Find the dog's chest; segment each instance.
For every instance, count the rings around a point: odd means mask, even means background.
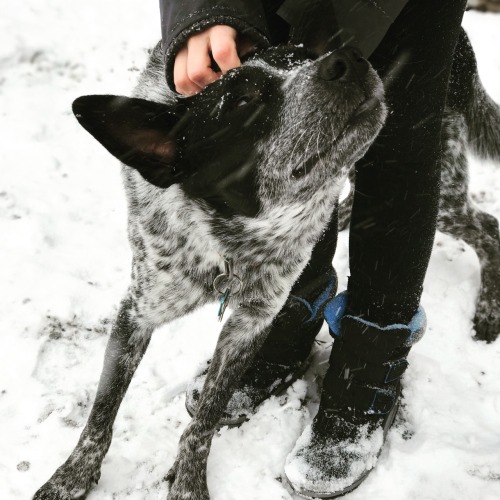
[[[181,276],[197,275],[202,286],[206,280],[206,275],[212,275],[223,266],[221,252],[206,220],[206,214],[194,203],[185,196],[179,186],[175,185],[165,191],[153,188],[142,181],[126,187],[129,200],[129,237],[138,274],[158,275],[158,282],[162,278],[171,280]],[[138,275],[137,280],[144,276]]]
[[[227,219],[217,217],[214,212],[206,209],[187,197],[179,186],[175,185],[166,190],[157,190],[141,182],[128,190],[129,198],[134,200],[138,210],[131,209],[129,220],[130,239],[134,255],[135,279],[143,289],[145,284],[159,298],[168,288],[189,289],[189,293],[201,296],[208,301],[218,299],[219,295],[213,288],[214,279],[225,272],[225,261],[231,260],[234,265],[234,271],[242,280],[242,287],[238,297],[239,301],[253,300],[267,295],[273,289],[291,285],[308,259],[312,247],[326,221],[322,215],[326,214],[325,210],[304,210],[304,206],[275,208],[266,215],[253,218],[244,217]],[[322,193],[317,193],[318,198],[322,198]]]

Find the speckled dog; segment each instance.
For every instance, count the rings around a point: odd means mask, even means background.
[[[382,83],[368,63],[351,50],[338,51],[313,62],[304,60],[304,55],[290,49],[274,49],[255,58],[195,96],[175,99],[167,90],[159,46],[153,52],[133,97],[89,96],[75,100],[74,111],[81,124],[127,166],[123,170],[129,209],[129,237],[133,252],[132,280],[111,334],[94,406],[74,452],[35,495],[35,500],[65,500],[81,498],[99,478],[101,464],[111,442],[113,424],[118,408],[155,328],[221,297],[214,289],[214,280],[221,275],[219,287],[234,311],[222,328],[196,414],[181,437],[177,459],[167,476],[171,483],[168,500],[207,500],[206,464],[213,435],[233,389],[265,339],[269,325],[284,303],[291,288],[307,262],[336,205],[344,181],[355,162],[364,154],[382,127],[386,115]],[[461,132],[464,121],[454,116],[464,108],[457,108],[449,122]],[[246,203],[232,203],[238,196],[245,196]]]
[[[382,82],[366,61],[350,50],[338,51],[317,61],[304,63],[304,54],[286,49],[273,50],[248,62],[194,97],[173,99],[166,86],[160,47],[155,48],[132,99],[112,96],[87,96],[74,102],[74,111],[81,124],[127,166],[123,170],[129,209],[129,238],[133,252],[132,281],[111,334],[94,406],[74,452],[35,495],[35,500],[65,500],[82,497],[99,478],[101,463],[111,443],[113,422],[128,385],[148,345],[154,329],[220,297],[214,289],[214,279],[226,271],[226,261],[231,263],[226,280],[220,287],[234,291],[228,300],[233,312],[222,328],[196,415],[181,437],[177,459],[167,476],[171,483],[168,500],[207,500],[206,463],[215,429],[236,383],[267,336],[268,327],[285,302],[291,288],[308,261],[314,245],[328,223],[349,170],[366,151],[382,127],[386,115]],[[248,201],[236,214],[230,197],[245,195]]]

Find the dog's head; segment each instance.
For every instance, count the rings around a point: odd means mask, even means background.
[[[341,188],[341,182],[350,167],[361,157],[380,131],[386,114],[381,81],[368,63],[354,49],[343,49],[311,61],[302,49],[275,48],[254,57],[196,95],[188,98],[180,97],[169,103],[160,103],[142,99],[112,96],[82,96],[73,103],[73,110],[81,125],[122,162],[138,171],[145,180],[161,189],[179,182],[186,193],[207,203],[225,214],[255,215],[266,207],[307,201],[321,187]]]

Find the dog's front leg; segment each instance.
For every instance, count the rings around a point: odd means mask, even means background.
[[[133,300],[127,297],[122,303],[106,349],[104,364],[94,404],[88,420],[76,447],[68,459],[36,493],[33,500],[69,500],[83,497],[93,483],[98,481],[102,461],[111,443],[113,423],[121,402],[136,369],[149,343],[153,328],[145,326],[143,321],[135,318],[132,310]]]
[[[241,306],[233,313],[222,329],[205,383],[197,413],[182,435],[176,461],[166,477],[171,484],[168,500],[190,499],[195,500],[208,500],[209,496],[206,479],[206,466],[211,443],[216,427],[239,380],[264,342],[268,332],[268,328],[281,306],[280,300],[276,300],[272,306],[259,306],[255,305]]]

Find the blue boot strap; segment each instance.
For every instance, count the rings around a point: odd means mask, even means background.
[[[331,332],[334,337],[341,337],[341,321],[343,317],[348,317],[366,327],[372,328],[382,332],[385,331],[389,332],[392,330],[407,331],[408,335],[405,344],[409,348],[421,339],[425,331],[427,322],[425,311],[421,305],[411,320],[407,325],[401,324],[394,324],[386,326],[381,326],[375,323],[365,320],[361,318],[345,314],[347,307],[348,295],[346,290],[338,295],[326,304],[324,313],[325,319],[329,326]]]

